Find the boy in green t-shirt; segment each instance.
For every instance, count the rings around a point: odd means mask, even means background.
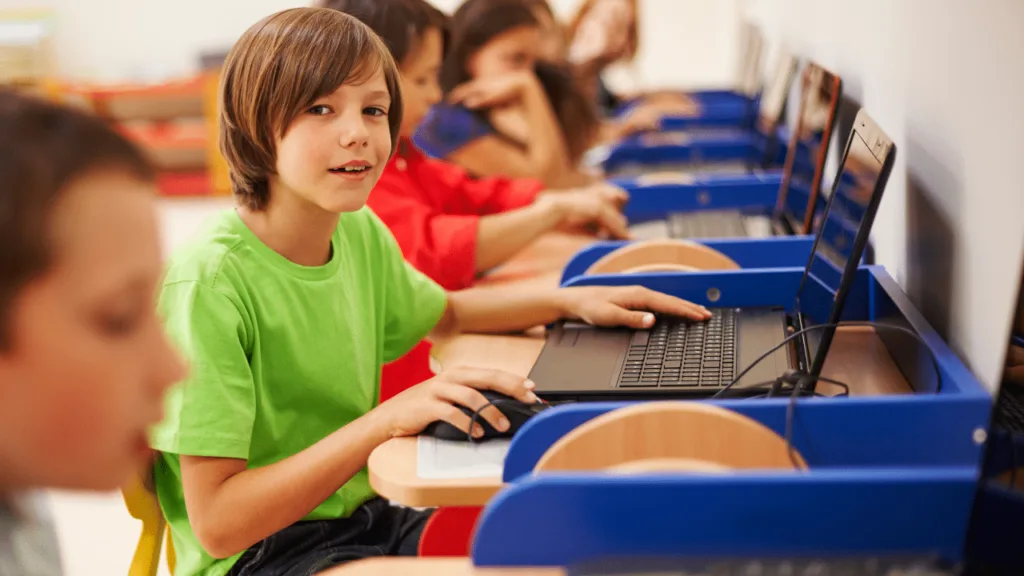
[[[654,316],[629,309],[648,309],[701,319],[710,315],[697,305],[639,288],[579,288],[528,294],[494,290],[447,293],[405,262],[390,232],[363,204],[393,151],[402,118],[396,67],[383,43],[359,21],[333,10],[302,8],[273,14],[245,32],[226,59],[222,82],[221,140],[239,207],[216,218],[202,235],[172,256],[159,303],[170,333],[191,363],[191,377],[168,396],[166,420],[152,433],[152,446],[161,452],[155,467],[157,491],[177,546],[178,574],[309,574],[332,565],[370,555],[413,554],[427,513],[390,505],[373,494],[364,466],[371,451],[390,437],[416,434],[433,421],[446,420],[467,431],[470,421],[454,404],[476,409],[487,403],[477,389],[493,389],[528,402],[536,399],[524,378],[499,371],[467,368],[448,371],[378,405],[380,365],[398,358],[424,337],[463,331],[511,331],[570,317],[600,324],[651,325]],[[491,406],[480,414],[502,430],[501,414]]]

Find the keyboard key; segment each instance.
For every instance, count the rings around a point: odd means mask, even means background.
[[[646,346],[648,342],[650,334],[649,331],[642,330],[638,330],[633,333],[631,340],[630,346]]]

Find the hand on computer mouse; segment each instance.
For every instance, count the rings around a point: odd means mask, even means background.
[[[623,326],[639,329],[649,328],[655,324],[655,313],[666,314],[699,321],[711,319],[711,312],[704,307],[685,300],[639,286],[616,287],[612,286],[563,287],[559,292],[563,300],[564,316],[568,319],[578,319],[597,326]]]
[[[507,419],[510,423],[510,427],[503,431],[497,430],[478,416],[475,422],[481,425],[484,431],[482,435],[471,437],[464,431],[445,421],[437,421],[427,426],[422,433],[442,440],[455,441],[484,441],[492,439],[510,438],[516,434],[522,426],[534,416],[550,407],[544,402],[526,403],[498,392],[483,389],[482,393],[492,405],[498,409]],[[475,411],[465,407],[459,407],[463,412],[472,419]]]
[[[374,410],[384,423],[390,437],[408,436],[418,434],[427,426],[437,421],[444,421],[464,432],[469,432],[472,413],[479,411],[480,417],[496,431],[503,432],[509,430],[511,424],[505,415],[485,397],[483,391],[492,391],[528,404],[536,403],[538,399],[532,391],[534,384],[524,377],[498,370],[460,367],[448,370],[401,393],[383,403]],[[484,428],[478,423],[473,432],[476,437],[483,436]],[[468,414],[460,408],[469,409]]]

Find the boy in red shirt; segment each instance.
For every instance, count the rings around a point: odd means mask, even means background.
[[[399,68],[404,107],[398,151],[390,160],[367,203],[394,234],[407,261],[449,291],[471,287],[479,275],[501,264],[543,234],[556,229],[594,227],[609,237],[626,238],[626,222],[620,211],[628,196],[622,190],[606,184],[575,190],[547,192],[538,180],[494,177],[475,180],[457,165],[428,157],[416,148],[410,138],[430,108],[442,99],[438,76],[444,54],[445,15],[423,0],[325,0],[324,7],[344,12],[364,22],[385,40]],[[382,400],[434,375],[429,368],[429,343],[422,342],[404,357],[384,367],[381,395]],[[471,94],[462,94],[462,98],[501,102],[524,92],[542,90],[534,75],[524,74],[502,82],[474,83],[465,87]]]

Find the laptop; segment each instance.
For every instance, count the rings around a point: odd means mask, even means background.
[[[836,183],[822,216],[831,221],[833,208],[841,221],[850,220],[851,214],[840,214],[835,198],[843,196],[863,206],[853,246],[840,250],[826,245],[826,223],[820,226],[790,312],[783,308],[717,308],[708,322],[693,322],[677,318],[660,317],[652,329],[604,328],[568,321],[558,322],[548,333],[541,352],[529,375],[539,396],[550,401],[647,399],[708,397],[730,384],[742,370],[774,346],[780,345],[789,333],[820,323],[836,323],[840,319],[897,151],[890,139],[863,110],[858,115],[844,151]],[[768,385],[787,370],[798,369],[813,376],[819,376],[835,330],[823,329],[798,337],[747,372],[734,386],[737,393],[761,385]],[[820,294],[823,289],[832,295],[831,309]]]
[[[775,128],[781,121],[785,106],[785,102],[798,64],[797,58],[782,47],[779,53],[775,71],[762,93],[756,119],[753,123],[753,128],[770,138]],[[651,132],[637,136],[639,142],[646,145],[655,146],[676,135],[690,139],[699,138],[738,138],[748,133],[750,128],[726,126],[715,127],[711,126],[674,131]]]
[[[724,162],[714,160],[706,161],[701,156],[699,146],[692,149],[690,160],[680,164],[671,163],[661,164],[663,168],[667,166],[702,173],[713,171],[741,172],[754,168],[754,163],[767,168],[777,146],[777,128],[782,120],[786,100],[798,63],[796,57],[782,48],[779,55],[775,72],[762,94],[756,118],[749,127],[732,127],[728,126],[695,128],[684,130],[651,132],[638,135],[629,139],[636,144],[619,144],[625,146],[642,146],[646,148],[662,146],[675,146],[684,145],[695,139],[721,139],[730,140],[743,138],[750,134],[752,130],[762,135],[766,140],[763,157],[759,160],[749,159]],[[642,162],[635,164],[627,164],[615,169],[612,175],[616,177],[639,176],[651,170],[651,164]],[[590,151],[590,162],[599,162],[610,153],[612,146],[600,146]]]
[[[740,210],[708,210],[670,213],[666,219],[643,222],[631,226],[630,231],[634,239],[677,238],[709,238],[742,237],[756,238],[811,233],[811,209],[816,203],[832,137],[841,88],[841,78],[815,63],[808,63],[803,72],[800,106],[795,127],[791,134],[775,209],[771,217],[761,214],[746,214]],[[790,195],[791,186],[798,190]]]

